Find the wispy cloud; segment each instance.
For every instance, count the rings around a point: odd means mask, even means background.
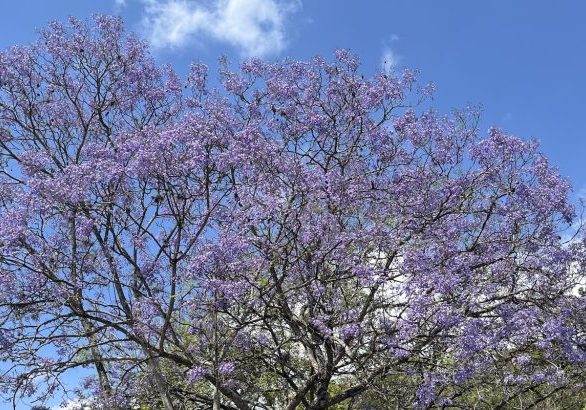
[[[285,26],[286,17],[300,7],[300,0],[217,0],[205,3],[183,0],[143,0],[145,12],[142,22],[143,29],[152,45],[157,48],[184,46],[194,41],[197,36],[206,36],[215,40],[227,43],[238,49],[243,56],[262,56],[281,52],[286,45]]]
[[[381,57],[381,68],[383,71],[388,73],[394,70],[399,65],[402,58],[401,56],[397,54],[391,46],[391,43],[399,40],[399,38],[396,34],[392,34],[383,44],[383,49]]]
[[[127,3],[126,0],[115,0],[115,6],[118,8],[122,8],[126,7]]]

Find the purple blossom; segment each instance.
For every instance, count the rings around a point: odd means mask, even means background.
[[[194,383],[202,380],[209,373],[208,370],[202,367],[198,366],[197,366],[188,370],[187,374],[187,378],[189,382]]]
[[[219,364],[218,369],[219,373],[223,375],[228,375],[235,371],[236,365],[232,362],[223,362]]]
[[[323,398],[346,405],[344,386],[369,386],[359,400],[385,390],[387,381],[400,380],[405,391],[392,390],[413,407],[450,406],[464,408],[477,387],[497,384],[513,397],[537,384],[544,390],[580,388],[586,356],[584,299],[573,290],[584,281],[585,241],[563,244],[559,234],[576,220],[568,183],[540,152],[537,144],[491,128],[485,136],[475,128],[478,111],[469,107],[448,116],[422,106],[430,91],[419,86],[414,72],[362,74],[358,56],[340,49],[331,61],[319,56],[307,61],[244,61],[238,70],[221,61],[218,88],[211,88],[206,65],[194,62],[186,79],[158,63],[138,37],[125,34],[120,18],[98,15],[89,23],[73,18],[67,23],[51,23],[35,44],[0,52],[0,135],[3,172],[0,185],[0,360],[16,365],[0,379],[2,391],[45,398],[55,392],[66,369],[86,366],[96,374],[83,387],[107,408],[130,403],[131,396],[151,397],[157,404],[202,395],[202,402],[211,402],[215,383],[223,402],[243,409],[274,391],[282,392],[269,407],[323,407]]]

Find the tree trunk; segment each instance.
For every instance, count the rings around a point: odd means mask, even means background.
[[[220,397],[220,392],[216,386],[214,386],[213,408],[213,410],[220,410],[221,406]]]
[[[158,357],[151,357],[148,361],[148,365],[152,374],[160,396],[163,406],[165,410],[174,410],[174,408],[171,397],[168,390],[167,383],[163,376]],[[145,353],[149,356],[149,351],[145,349]]]

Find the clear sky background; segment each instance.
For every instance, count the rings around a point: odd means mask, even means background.
[[[124,18],[128,30],[136,32],[153,44],[154,54],[159,62],[171,64],[183,74],[192,60],[198,60],[214,67],[219,55],[227,55],[233,63],[251,54],[273,60],[282,58],[305,59],[317,54],[331,57],[336,48],[349,48],[361,57],[364,73],[371,73],[385,61],[395,68],[409,67],[420,71],[419,79],[436,83],[435,107],[444,113],[471,104],[482,104],[484,111],[481,129],[496,126],[523,138],[536,138],[541,141],[542,150],[574,185],[576,195],[586,192],[586,126],[586,1],[504,0],[420,0],[142,0],[5,0],[0,3],[0,49],[30,42],[35,38],[37,30],[52,20],[62,20],[71,15],[85,19],[95,13],[117,14]]]

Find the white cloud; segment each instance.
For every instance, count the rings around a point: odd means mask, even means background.
[[[381,59],[381,66],[384,72],[388,73],[395,69],[399,63],[400,58],[391,48],[385,47]]]
[[[194,40],[196,36],[207,36],[215,40],[225,42],[237,48],[244,56],[261,56],[280,52],[285,46],[285,19],[287,15],[299,8],[299,0],[222,0],[215,0],[204,5],[199,2],[183,0],[143,0],[145,7],[145,15],[142,22],[143,27],[152,45],[157,48],[183,46]]]
[[[126,0],[115,0],[115,6],[118,8],[123,8],[127,6]]]
[[[402,59],[401,55],[400,57],[391,47],[389,43],[394,42],[399,40],[399,38],[396,34],[392,34],[384,44],[381,59],[381,68],[384,72],[389,73],[395,69],[396,69]]]
[[[55,406],[50,410],[90,410],[91,406],[91,402],[88,400],[71,400],[61,405]]]

